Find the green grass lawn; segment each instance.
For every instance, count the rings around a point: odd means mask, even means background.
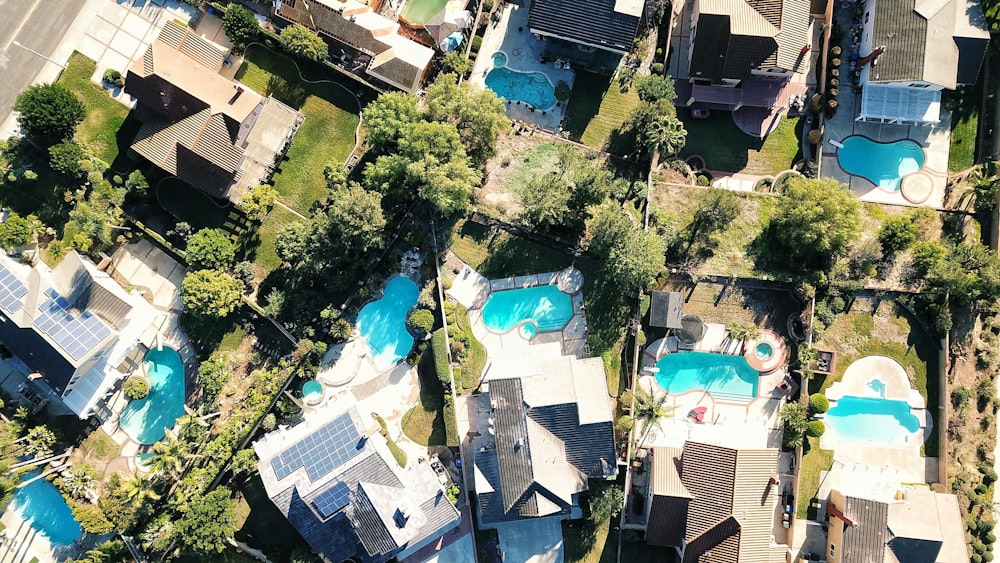
[[[950,172],[958,172],[971,167],[975,164],[975,156],[979,111],[983,93],[981,80],[974,86],[963,86],[954,91],[944,91],[945,102],[953,108],[952,115],[951,136],[948,167]]]
[[[789,168],[799,156],[799,134],[801,130],[797,119],[782,119],[775,130],[763,140],[745,134],[734,123],[730,112],[713,111],[708,119],[698,120],[691,118],[689,110],[685,108],[677,108],[677,114],[688,132],[686,145],[679,155],[683,158],[697,153],[705,159],[707,168],[713,170],[762,175],[772,175]]]
[[[281,207],[275,207],[267,216],[258,229],[257,234],[259,242],[254,255],[254,262],[259,268],[258,279],[263,279],[270,272],[280,267],[281,261],[275,251],[275,244],[279,232],[287,225],[302,221],[297,215]]]
[[[469,348],[466,359],[461,362],[461,376],[456,384],[460,385],[465,392],[470,392],[478,386],[487,359],[485,347],[475,337],[472,331],[467,309],[462,304],[457,304],[455,312],[455,319],[457,326],[469,339]]]
[[[804,446],[804,453],[799,472],[799,497],[797,501],[797,514],[800,518],[815,517],[815,514],[809,514],[809,505],[818,492],[820,484],[821,472],[831,468],[833,461],[833,450],[822,450],[819,446],[820,438],[806,437],[807,442]]]
[[[245,62],[236,75],[237,79],[259,92],[271,94],[283,102],[300,110],[306,116],[287,154],[287,158],[280,166],[274,177],[274,183],[282,201],[303,214],[308,214],[311,204],[325,195],[327,189],[323,174],[324,167],[329,163],[345,163],[355,144],[355,131],[359,122],[360,109],[356,100],[342,85],[329,83],[313,84],[302,81],[290,59],[272,50],[255,44],[247,50]]]
[[[75,51],[57,82],[72,91],[82,100],[87,110],[87,116],[77,129],[76,138],[83,145],[89,147],[97,157],[109,164],[115,161],[119,153],[124,151],[132,141],[131,137],[123,142],[128,143],[120,147],[117,135],[129,112],[128,108],[111,97],[101,86],[89,81],[96,69],[96,62]]]
[[[623,155],[631,153],[635,148],[635,139],[630,136],[619,134],[621,128],[635,107],[641,103],[633,87],[623,93],[616,82],[609,76],[580,71],[576,75],[563,127],[569,134],[570,138],[598,150],[605,150],[614,154]]]
[[[416,443],[423,445],[444,445],[446,441],[446,430],[444,421],[443,394],[440,383],[436,377],[431,347],[428,346],[421,356],[418,365],[418,373],[420,384],[420,391],[417,404],[404,415],[402,423],[402,428],[405,435]]]

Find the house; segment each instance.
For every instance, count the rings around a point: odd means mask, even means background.
[[[940,92],[944,89],[954,89],[959,85],[976,83],[983,62],[989,39],[989,33],[980,2],[976,0],[866,0],[859,9],[862,25],[859,52],[862,56],[855,65],[859,68],[858,83],[863,86],[861,108],[858,120],[924,125],[936,124],[940,119]]]
[[[828,549],[826,560],[831,563],[939,563],[968,560],[964,527],[957,497],[951,494],[936,493],[924,486],[902,488],[893,499],[876,500],[846,495],[841,490],[832,490],[827,506],[829,516]]]
[[[474,450],[474,479],[480,527],[493,528],[500,523],[535,518],[581,518],[579,494],[588,490],[589,479],[610,479],[617,473],[614,433],[610,404],[604,392],[593,392],[606,386],[601,358],[580,359],[567,356],[545,362],[540,373],[518,377],[492,377],[487,381],[488,390],[478,397],[479,409],[489,413],[485,439]]]
[[[51,271],[43,262],[31,268],[0,253],[0,340],[27,373],[29,382],[21,390],[22,400],[38,406],[48,400],[58,401],[82,419],[95,415],[104,420],[111,416],[104,401],[111,393],[115,384],[140,365],[142,358],[155,339],[159,326],[166,318],[136,291],[127,291],[88,259],[72,251]]]
[[[247,190],[269,181],[303,118],[302,114],[269,96],[263,96],[219,72],[232,70],[227,49],[199,36],[178,22],[167,21],[157,39],[127,71],[124,90],[136,100],[135,114],[142,124],[130,148],[159,168],[214,197],[238,203]]]
[[[383,563],[390,560],[403,560],[461,523],[459,512],[447,497],[431,467],[424,461],[418,461],[406,469],[400,469],[380,437],[375,437],[377,425],[368,432],[356,407],[332,404],[295,426],[272,431],[253,445],[259,459],[259,472],[269,498],[324,562],[338,563],[349,559],[366,563]]]
[[[650,306],[650,318],[649,322],[652,327],[675,329],[683,328],[682,320],[683,314],[683,294],[679,292],[653,291],[651,295]]]
[[[773,448],[749,449],[724,447],[702,442],[686,441],[682,448],[652,447],[645,523],[646,541],[652,545],[674,547],[683,563],[707,561],[710,553],[711,560],[738,563],[777,563],[786,561],[787,545],[775,543],[773,533],[780,492],[775,490],[777,485],[778,451]]]
[[[614,69],[622,57],[632,50],[639,22],[644,10],[644,0],[590,0],[586,2],[575,0],[531,0],[527,23],[531,33],[547,42],[545,52],[547,56],[567,58],[589,66],[601,66]]]
[[[379,14],[366,4],[355,0],[282,0],[275,3],[275,14],[286,20],[299,23],[359,51],[358,55],[348,62],[346,53],[341,60],[343,66],[352,71],[364,69],[367,75],[392,87],[412,94],[419,90],[434,55],[434,50],[399,34],[399,24]]]
[[[678,83],[687,78],[687,84],[679,84],[677,101],[679,105],[705,104],[730,110],[748,107],[784,109],[788,107],[786,87],[794,75],[804,73],[808,67],[811,45],[810,0],[694,0],[691,22],[691,40],[689,48],[689,68],[686,76],[678,75]]]

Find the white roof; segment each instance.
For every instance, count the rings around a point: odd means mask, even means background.
[[[928,88],[904,87],[886,84],[870,83],[864,87],[862,97],[862,105],[859,119],[920,123],[938,123],[940,119],[940,91]]]
[[[641,16],[644,5],[644,0],[616,0],[615,4],[614,11],[620,13],[637,17]]]

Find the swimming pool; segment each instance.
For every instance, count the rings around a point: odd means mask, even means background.
[[[547,110],[556,105],[555,89],[545,74],[537,72],[521,72],[502,67],[491,70],[485,78],[485,84],[499,96],[507,100],[524,102],[540,110]]]
[[[870,443],[886,446],[901,445],[907,442],[920,428],[920,421],[911,411],[909,404],[903,401],[864,397],[844,396],[826,414],[827,425],[833,429],[837,438],[848,441]]]
[[[482,316],[485,327],[493,331],[503,333],[511,330],[523,321],[533,320],[537,327],[526,329],[524,336],[530,339],[540,331],[548,331],[561,330],[573,316],[573,309],[571,297],[562,291],[555,285],[541,285],[534,287],[493,292],[487,299],[482,309]]]
[[[15,491],[10,507],[36,531],[47,538],[54,547],[69,546],[82,536],[82,530],[78,522],[74,519],[70,508],[56,487],[44,478],[38,479]],[[24,475],[24,480],[37,476],[42,472],[37,469]]]
[[[447,0],[408,0],[405,5],[402,12],[401,17],[411,24],[422,26],[428,22],[436,15],[446,8]]]
[[[408,354],[412,348],[414,341],[406,326],[406,318],[408,313],[417,302],[419,290],[416,284],[405,276],[396,276],[388,282],[381,298],[365,305],[358,314],[358,324],[361,335],[367,343],[371,352],[373,361],[379,370],[384,370],[394,365]]]
[[[898,191],[903,177],[919,171],[924,165],[925,155],[921,146],[914,141],[906,139],[888,143],[879,143],[862,136],[855,135],[844,139],[842,147],[837,150],[838,163],[847,173],[865,178],[882,189],[889,191]]]
[[[145,357],[146,374],[151,388],[144,399],[130,401],[121,415],[120,424],[132,439],[144,445],[153,444],[164,437],[166,428],[172,428],[178,418],[184,415],[184,366],[178,353],[170,347],[150,350]]]
[[[755,346],[754,351],[755,356],[759,359],[764,360],[770,359],[773,355],[773,347],[768,343],[760,343]]]
[[[743,356],[738,356],[697,352],[668,353],[657,361],[656,366],[659,370],[656,376],[657,383],[670,393],[678,394],[693,390],[704,390],[720,397],[749,401],[757,396],[759,373],[750,366]]]

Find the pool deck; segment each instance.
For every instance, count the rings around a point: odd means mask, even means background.
[[[557,68],[552,60],[542,65],[540,58],[545,46],[543,41],[537,39],[529,32],[527,23],[528,11],[527,4],[521,6],[506,1],[501,9],[502,16],[497,24],[490,24],[485,34],[469,80],[474,87],[486,89],[485,76],[494,68],[493,54],[501,50],[507,57],[507,69],[523,72],[541,72],[547,76],[553,87],[562,81],[572,88],[575,75],[574,70]],[[513,119],[531,124],[550,132],[559,132],[567,104],[566,102],[557,103],[556,107],[544,111],[538,110],[532,112],[522,103],[511,102],[507,107],[507,115]]]

